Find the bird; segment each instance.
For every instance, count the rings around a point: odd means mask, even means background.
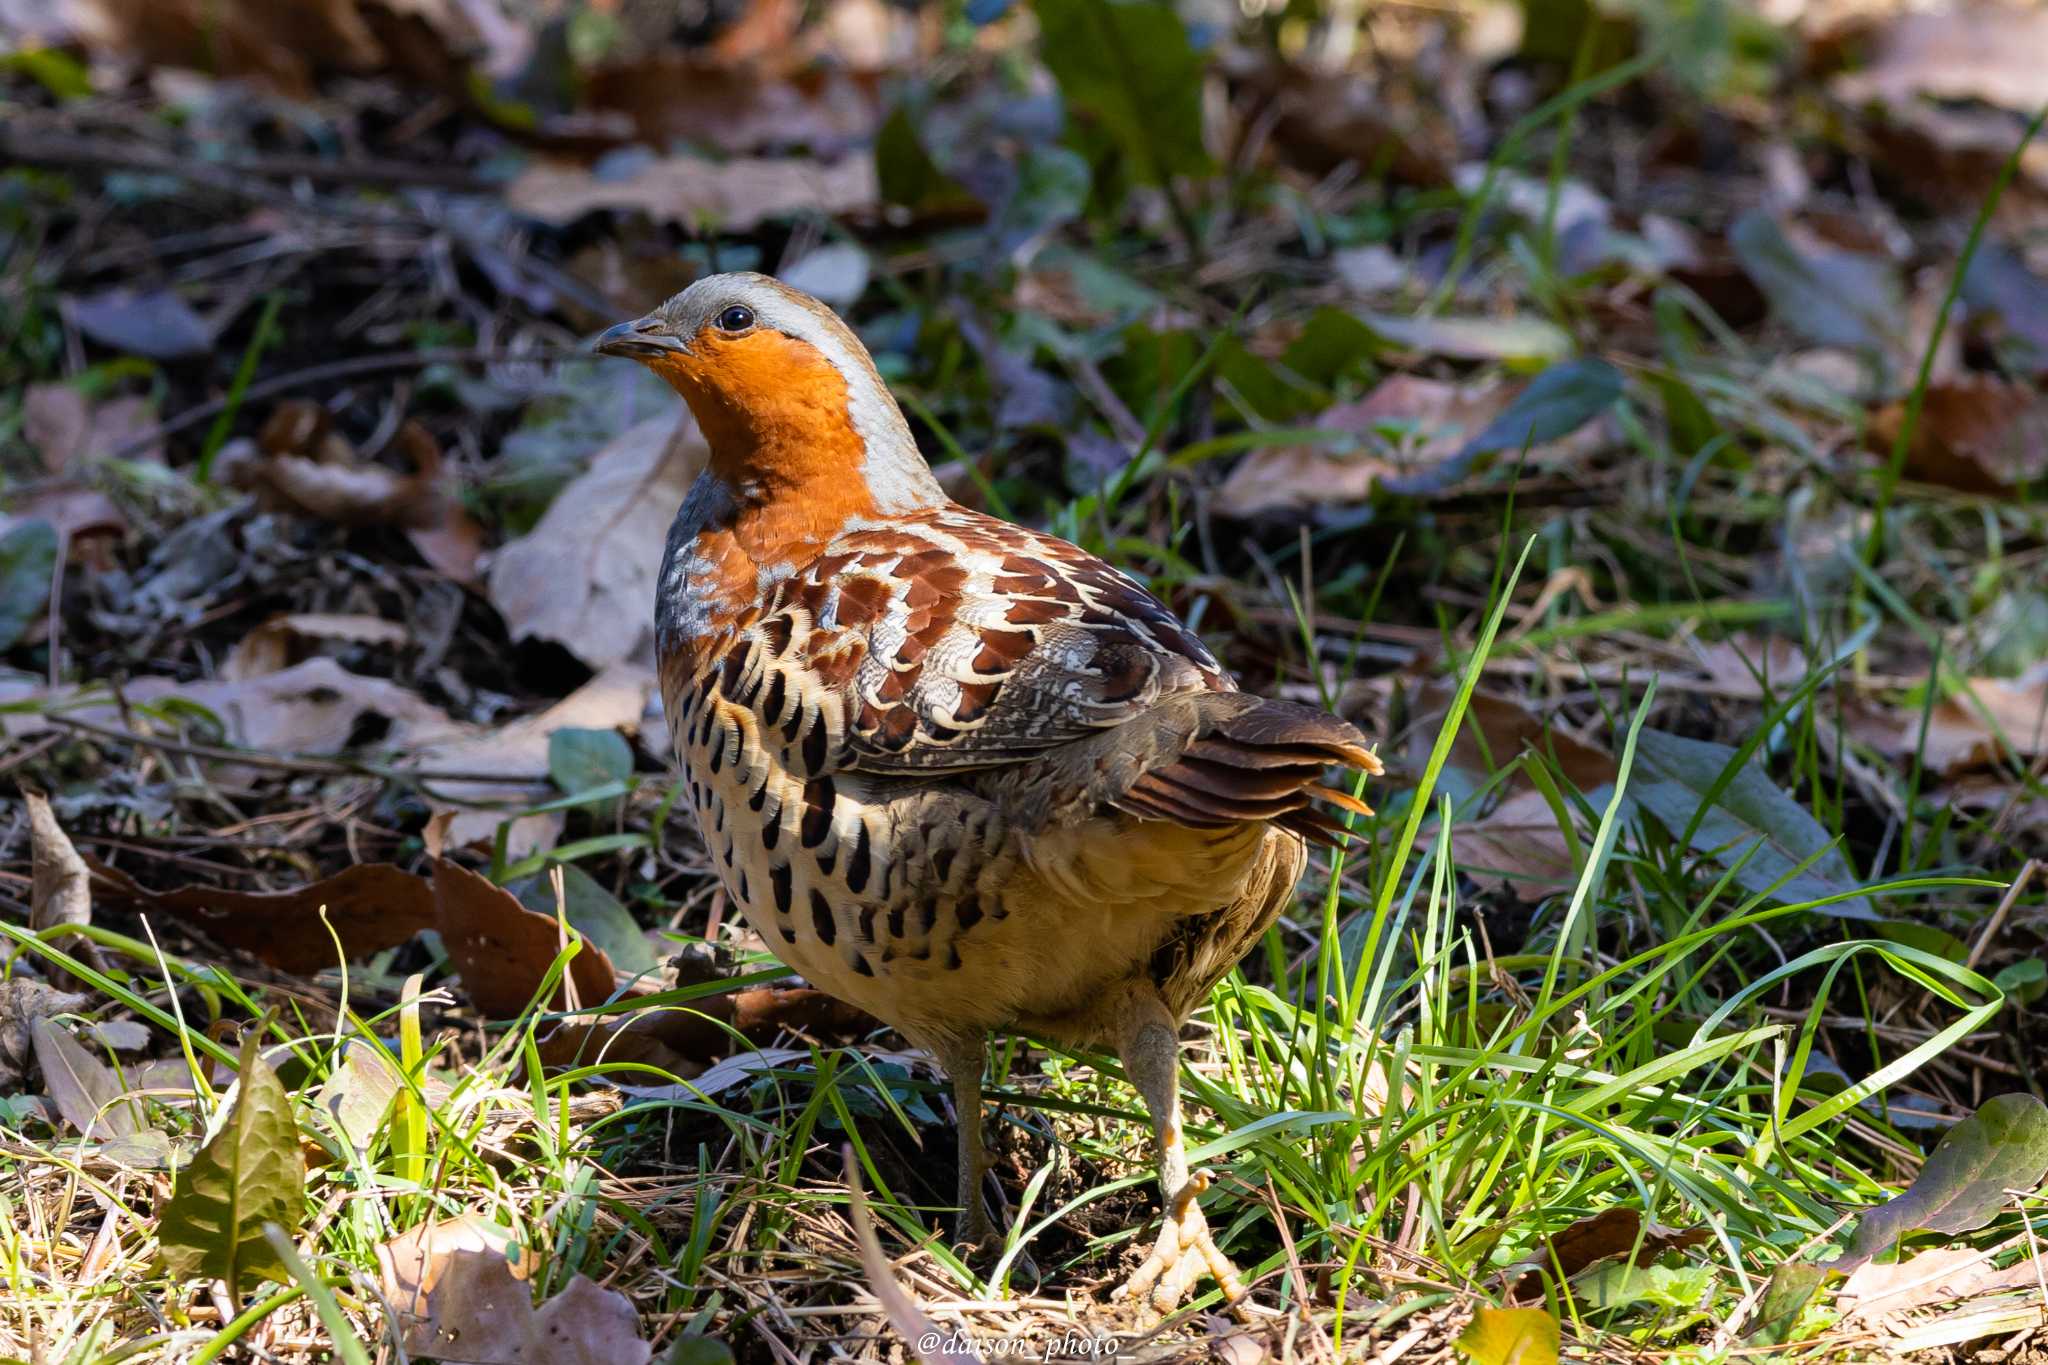
[[[1212,1181],[1189,1168],[1178,1086],[1181,1026],[1291,902],[1311,844],[1334,846],[1348,836],[1339,812],[1372,813],[1356,792],[1326,785],[1331,768],[1377,776],[1382,766],[1357,727],[1320,709],[1244,692],[1191,630],[1136,579],[1071,543],[956,503],[941,487],[864,344],[829,306],[764,274],[724,272],[699,279],[644,316],[605,329],[593,349],[643,363],[683,397],[709,453],[674,517],[655,585],[654,628],[659,685],[690,803],[729,901],[782,962],[820,989],[865,1010],[930,1054],[948,1078],[958,1118],[960,1240],[985,1250],[996,1237],[983,1197],[982,1081],[989,1035],[1009,1032],[1117,1054],[1151,1121],[1164,1216],[1152,1250],[1114,1295],[1156,1323],[1208,1274],[1240,1310],[1246,1287],[1208,1228],[1199,1198]]]

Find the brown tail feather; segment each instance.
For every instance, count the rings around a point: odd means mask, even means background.
[[[1382,767],[1354,727],[1336,717],[1308,707],[1232,694],[1216,694],[1196,736],[1138,777],[1114,803],[1139,818],[1166,819],[1204,829],[1268,820],[1320,844],[1335,845],[1346,835],[1345,827],[1328,813],[1311,808],[1310,801],[1325,801],[1356,814],[1371,815],[1371,808],[1345,792],[1322,784],[1324,770],[1335,765],[1377,774]]]

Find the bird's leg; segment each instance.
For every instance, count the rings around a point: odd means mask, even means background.
[[[979,1035],[948,1038],[932,1049],[951,1083],[958,1126],[958,1205],[960,1209],[957,1241],[978,1250],[996,1244],[998,1235],[988,1214],[981,1185],[988,1166],[982,1128],[982,1078],[986,1058],[984,1038]]]
[[[1140,1094],[1153,1125],[1158,1149],[1157,1161],[1165,1207],[1163,1228],[1151,1254],[1114,1297],[1134,1300],[1148,1320],[1170,1314],[1206,1269],[1240,1317],[1246,1291],[1233,1265],[1215,1245],[1197,1199],[1211,1182],[1207,1172],[1189,1174],[1178,1090],[1179,1041],[1172,1017],[1155,995],[1136,1001],[1121,1031],[1118,1047],[1127,1075]]]

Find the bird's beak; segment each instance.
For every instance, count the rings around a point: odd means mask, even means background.
[[[595,353],[647,360],[675,353],[688,353],[688,348],[681,339],[674,335],[665,321],[656,315],[648,316],[614,325],[602,333],[592,345]]]

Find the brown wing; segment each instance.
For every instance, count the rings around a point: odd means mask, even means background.
[[[777,587],[765,626],[787,622],[789,639],[782,653],[800,691],[834,699],[824,707],[833,768],[908,775],[956,772],[1023,761],[1084,735],[1125,723],[1170,696],[1233,690],[1229,678],[1199,641],[1134,580],[1071,545],[956,507],[844,535],[799,574]]]

